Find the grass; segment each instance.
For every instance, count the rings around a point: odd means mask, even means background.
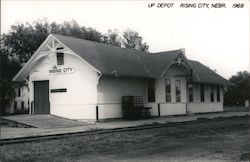
[[[250,124],[249,126],[250,117],[248,116],[241,117],[221,118],[210,120],[200,120],[192,122],[189,124],[146,130],[123,132],[111,133],[99,135],[91,135],[80,137],[68,138],[35,142],[6,145],[1,146],[0,161],[124,161],[150,161],[179,160],[177,161],[194,160],[198,161],[205,160],[223,160],[227,161],[250,160],[249,154],[250,150]]]
[[[229,112],[250,112],[250,107],[236,106],[230,106],[232,107],[228,106],[224,106],[224,111]]]

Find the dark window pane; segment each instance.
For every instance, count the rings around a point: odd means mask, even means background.
[[[62,53],[57,53],[57,65],[64,65],[64,54]]]
[[[18,111],[17,110],[17,102],[15,100],[14,105],[14,112]]]
[[[169,79],[166,79],[165,82],[165,88],[166,98],[166,102],[171,102],[171,83]]]
[[[211,102],[214,102],[214,90],[212,85],[211,84],[211,89],[210,96]]]
[[[154,79],[150,79],[149,81],[148,79],[148,102],[155,102],[155,80]]]
[[[64,53],[60,52],[55,53],[57,54],[57,65],[64,65]],[[57,50],[63,49],[63,47],[59,47],[61,48],[57,48]]]
[[[18,97],[22,96],[21,95],[21,88],[18,88]]]
[[[188,84],[188,90],[189,98],[189,102],[193,102],[193,84]]]
[[[21,110],[24,110],[24,102],[21,102]]]
[[[201,102],[204,102],[204,85],[201,85],[200,88],[200,98]]]

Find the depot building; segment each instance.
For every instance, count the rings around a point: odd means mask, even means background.
[[[185,55],[184,50],[178,50],[155,53],[141,53],[131,49],[127,49],[101,43],[60,35],[51,34],[46,39],[14,78],[13,81],[27,81],[29,86],[29,114],[50,114],[72,119],[77,119],[96,120],[98,115],[98,119],[122,118],[122,96],[142,96],[144,101],[145,106],[151,107],[150,112],[151,116],[182,115],[197,113],[214,112],[223,111],[223,87],[231,83],[202,64],[197,61],[189,60]]]

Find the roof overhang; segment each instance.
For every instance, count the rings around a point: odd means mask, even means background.
[[[30,71],[34,65],[35,65],[44,57],[41,57],[37,59],[37,57],[39,53],[42,49],[48,42],[52,37],[52,35],[49,35],[39,47],[31,57],[25,64],[22,68],[15,76],[12,80],[12,81],[16,81],[17,82],[25,80],[28,75],[29,75]]]

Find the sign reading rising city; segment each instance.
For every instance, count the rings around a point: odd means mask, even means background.
[[[74,68],[70,67],[53,67],[53,69],[49,70],[49,74],[66,74],[73,73],[74,72]]]

